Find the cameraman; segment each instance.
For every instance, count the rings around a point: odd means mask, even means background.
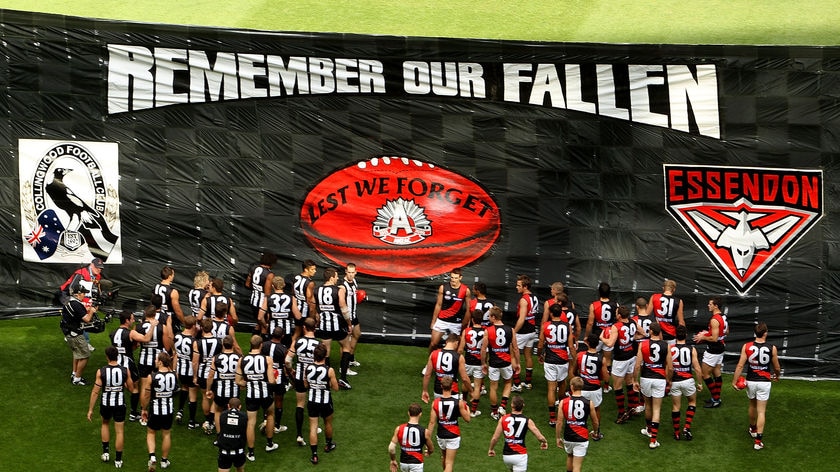
[[[101,292],[100,288],[101,274],[104,267],[104,261],[98,257],[92,259],[90,264],[77,270],[61,285],[60,289],[63,295],[72,295],[69,291],[71,287],[78,285],[86,288],[90,295],[86,295],[82,301],[88,307],[95,305],[94,300]],[[95,350],[90,343],[90,337],[86,331],[84,335],[90,351]],[[62,305],[67,302],[68,297],[61,300]]]
[[[93,306],[85,306],[83,302],[89,291],[81,284],[71,285],[70,292],[71,296],[63,306],[61,313],[61,319],[60,326],[68,345],[73,353],[73,376],[72,381],[73,385],[87,385],[87,380],[81,377],[90,356],[89,344],[85,339],[81,325],[91,321],[96,310]]]

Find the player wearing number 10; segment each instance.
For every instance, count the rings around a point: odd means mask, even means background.
[[[408,409],[409,421],[396,427],[392,438],[389,444],[390,466],[390,472],[423,472],[423,446],[426,445],[426,455],[431,455],[434,449],[431,439],[430,431],[420,426],[419,421],[422,414],[422,407],[417,403],[411,403]],[[397,445],[400,447],[400,453],[399,462],[397,461],[396,452]]]
[[[573,377],[570,382],[571,395],[562,400],[557,409],[557,415],[562,423],[562,429],[559,424],[556,430],[556,447],[563,447],[567,454],[566,471],[580,472],[583,460],[587,452],[589,443],[589,433],[587,427],[588,418],[592,418],[593,431],[598,431],[600,427],[594,404],[581,395],[584,382],[580,377]],[[561,428],[563,432],[561,439]]]

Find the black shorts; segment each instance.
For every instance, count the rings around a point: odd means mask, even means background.
[[[246,411],[258,411],[262,409],[266,411],[273,406],[275,400],[271,397],[267,398],[261,399],[250,399],[246,398],[245,405],[246,403]]]
[[[322,403],[316,403],[311,401],[307,403],[308,415],[311,418],[319,417],[326,418],[334,414],[334,410],[332,402],[324,404]]]
[[[344,325],[337,331],[328,331],[316,330],[316,337],[326,340],[342,341],[350,334]]]
[[[207,390],[208,386],[207,385],[207,378],[198,377],[197,381],[197,385],[200,389],[205,390]]]
[[[308,390],[305,385],[304,381],[299,379],[295,378],[293,382],[294,388],[297,393],[306,393]]]
[[[196,385],[194,381],[194,376],[190,375],[179,375],[179,382],[182,387],[186,387],[191,388],[196,387]]]
[[[144,365],[140,364],[142,365],[138,365],[138,371],[140,378],[144,378],[150,376],[154,370],[154,366]]]
[[[105,420],[109,420],[113,419],[114,422],[119,423],[124,422],[126,417],[126,405],[112,406],[105,406],[100,404],[100,416]]]
[[[231,397],[221,397],[217,395],[214,395],[213,400],[216,406],[222,409],[220,410],[216,410],[219,411],[225,411],[227,408],[228,403]]]
[[[242,454],[230,455],[219,453],[217,464],[219,469],[230,469],[234,467],[238,468],[244,466],[246,460],[246,456],[243,452]]]
[[[152,430],[156,431],[163,430],[169,430],[172,428],[173,420],[173,414],[162,415],[158,415],[150,414],[148,421],[147,427]]]

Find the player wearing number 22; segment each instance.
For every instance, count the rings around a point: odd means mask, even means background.
[[[562,428],[558,426],[556,430],[556,447],[563,447],[567,454],[566,471],[580,472],[583,460],[587,452],[589,444],[589,433],[587,427],[587,422],[591,417],[593,425],[593,431],[599,430],[599,423],[594,404],[581,395],[584,382],[580,377],[573,377],[570,382],[571,395],[563,399],[558,406],[557,415],[562,423]]]
[[[533,420],[523,415],[524,401],[521,396],[517,395],[512,398],[511,405],[512,412],[504,415],[499,419],[496,429],[491,439],[488,454],[491,458],[496,455],[494,448],[500,437],[504,434],[503,460],[508,469],[514,472],[522,472],[527,470],[528,454],[525,439],[526,435],[529,430],[537,437],[540,443],[540,449],[546,450],[548,446],[547,441]]]

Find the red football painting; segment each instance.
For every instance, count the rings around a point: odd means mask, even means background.
[[[366,274],[388,278],[411,279],[438,275],[475,261],[491,248],[499,236],[501,222],[498,206],[489,193],[479,184],[467,177],[424,161],[402,157],[375,157],[335,171],[316,184],[306,196],[300,212],[301,227],[308,242],[319,252],[340,266],[352,261]]]

